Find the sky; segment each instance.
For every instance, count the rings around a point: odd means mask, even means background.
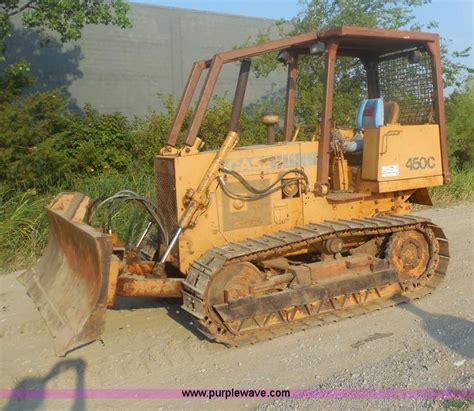
[[[416,9],[415,14],[417,21],[425,24],[431,21],[437,21],[439,25],[437,31],[442,37],[451,40],[450,46],[457,51],[473,46],[474,0],[432,0],[430,4],[424,5]],[[145,4],[150,4],[215,12],[274,19],[289,19],[301,12],[302,8],[298,0],[139,0],[134,2]],[[463,62],[472,68],[474,67],[474,49],[469,59],[464,59]]]

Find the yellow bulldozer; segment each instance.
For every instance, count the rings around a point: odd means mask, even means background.
[[[448,242],[442,230],[428,219],[410,214],[414,204],[432,205],[427,188],[449,183],[449,175],[439,38],[437,34],[344,26],[319,32],[311,32],[221,53],[193,65],[164,148],[153,160],[156,180],[156,204],[131,191],[124,190],[108,198],[92,201],[84,194],[73,192],[60,193],[46,209],[49,226],[49,243],[41,260],[20,277],[54,336],[56,352],[59,356],[76,347],[101,337],[107,309],[113,306],[115,296],[178,298],[198,329],[211,339],[232,346],[267,339],[416,299],[430,293],[445,276],[449,260]],[[261,120],[267,127],[267,144],[239,146],[239,125],[252,58],[273,52],[287,69],[285,113],[264,115]],[[241,62],[227,132],[218,151],[203,151],[199,131],[223,65]],[[323,59],[324,87],[320,124],[296,124],[298,59]],[[361,96],[354,123],[348,126],[337,125],[332,115],[338,58],[351,59],[362,68]],[[115,201],[133,202],[144,209],[150,220],[135,245],[126,247],[107,221],[94,227],[92,221]],[[184,130],[183,123],[199,84],[200,91],[189,126]]]

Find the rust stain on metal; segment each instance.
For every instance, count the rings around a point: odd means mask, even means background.
[[[20,278],[45,321],[55,339],[55,350],[58,355],[64,355],[68,350],[98,338],[103,332],[106,308],[109,269],[112,246],[109,238],[90,227],[81,223],[89,198],[81,193],[63,193],[58,195],[46,209],[49,226],[48,246],[43,256],[35,266],[23,274]]]
[[[174,279],[170,278],[162,279],[157,279],[151,278],[147,279],[138,277],[126,276],[122,276],[118,278],[116,293],[117,295],[124,296],[150,297],[173,298],[178,298],[182,296],[181,286],[182,282],[182,279]]]

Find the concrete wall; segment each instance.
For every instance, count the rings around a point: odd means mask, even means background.
[[[105,26],[91,26],[84,28],[82,40],[64,45],[53,39],[47,47],[39,49],[35,34],[29,31],[17,30],[8,45],[7,64],[25,56],[32,64],[32,71],[38,79],[35,90],[44,90],[62,86],[79,107],[89,102],[102,113],[119,111],[129,115],[144,115],[150,107],[159,110],[163,107],[157,93],[174,95],[179,100],[193,62],[203,58],[208,58],[217,52],[233,48],[261,30],[272,26],[275,21],[269,20],[171,8],[132,4],[129,15],[134,28],[126,30]],[[267,78],[251,79],[245,103],[251,103],[280,89],[284,84],[285,73],[281,71]],[[228,90],[230,99],[233,95],[239,65],[224,66],[216,91],[220,95]]]

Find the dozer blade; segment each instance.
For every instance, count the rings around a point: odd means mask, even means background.
[[[56,354],[61,356],[71,349],[99,338],[103,332],[105,320],[109,270],[112,248],[110,239],[83,222],[90,198],[80,193],[60,193],[46,209],[49,226],[48,245],[44,254],[35,266],[21,275],[19,279],[25,286],[28,292],[47,324],[53,336]]]

